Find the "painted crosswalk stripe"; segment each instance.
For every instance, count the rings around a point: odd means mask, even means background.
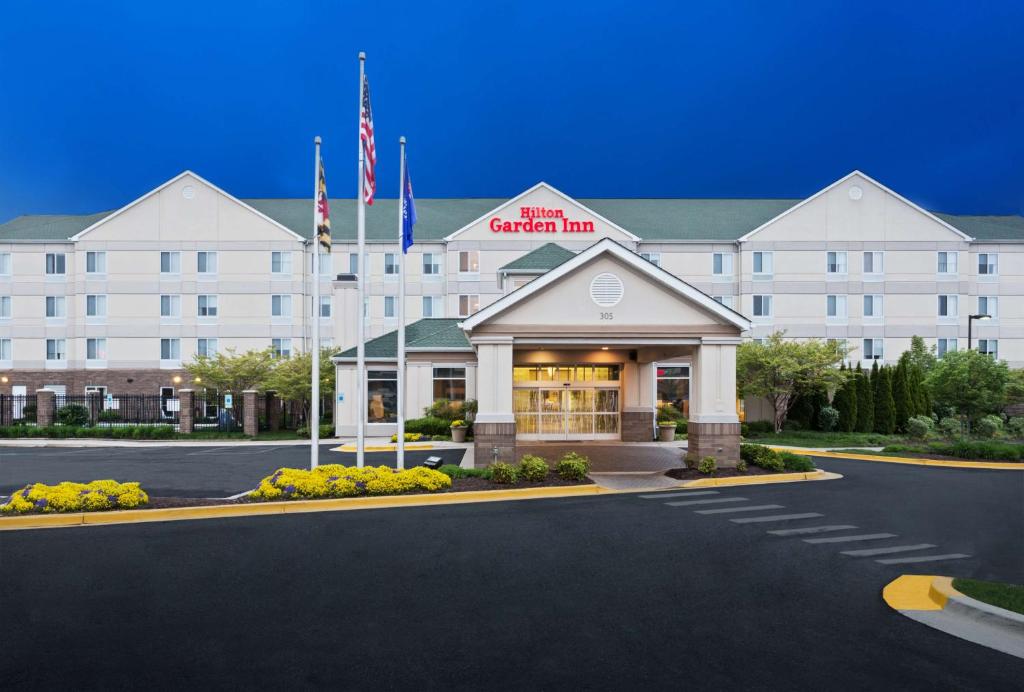
[[[841,551],[841,554],[852,556],[861,557],[890,554],[902,552],[908,552],[927,549],[937,547],[932,544],[917,544],[910,545],[870,549],[865,549],[845,551]]]
[[[972,556],[965,554],[946,554],[944,555],[937,555],[896,558],[882,559],[876,560],[876,562],[889,565],[893,564],[914,563],[947,560],[968,558]]]
[[[802,539],[806,542],[812,544],[823,544],[849,542],[873,540],[877,540],[896,537],[896,534],[886,533],[878,533],[876,534],[866,534],[849,536],[829,537],[822,538]]]
[[[638,497],[642,499],[662,499],[682,497],[689,497],[711,495],[719,494],[719,491],[694,491],[671,493],[663,493],[639,495]]]
[[[825,526],[799,528],[767,531],[768,534],[779,536],[804,535],[831,532],[843,530],[857,529],[859,527],[852,525],[827,525]]]
[[[712,504],[731,502],[747,501],[747,498],[735,497],[730,497],[728,498],[723,498],[685,501],[671,502],[663,503],[669,506],[675,506],[673,507]]]
[[[718,514],[767,510],[774,509],[780,509],[785,507],[778,505],[761,505],[757,506],[752,506],[736,507],[702,510],[695,510],[695,513],[700,514]]]
[[[823,515],[819,513],[801,513],[797,514],[774,515],[761,517],[751,517],[730,519],[731,522],[740,524],[747,523],[757,523],[803,519],[812,518],[821,518]]]

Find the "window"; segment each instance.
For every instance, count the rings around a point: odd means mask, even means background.
[[[215,338],[199,338],[197,341],[196,355],[200,357],[213,357],[216,355],[218,348],[218,340]]]
[[[7,252],[0,253],[0,275],[8,276],[11,275],[11,253]]]
[[[66,301],[65,297],[55,296],[47,296],[45,300],[45,313],[47,318],[62,318],[66,316]]]
[[[958,252],[937,252],[937,273],[942,274],[956,274],[958,271]]]
[[[422,258],[422,271],[425,276],[437,276],[441,274],[440,256],[435,253],[423,253]]]
[[[826,270],[828,274],[846,274],[848,270],[847,267],[847,252],[842,252],[830,251],[826,253],[827,255],[827,265]]]
[[[422,303],[423,317],[443,317],[442,301],[438,296],[422,296]]]
[[[180,252],[176,251],[162,251],[160,254],[160,270],[162,274],[180,274]]]
[[[756,275],[773,275],[773,252],[757,251],[753,253],[753,273]]]
[[[358,253],[349,253],[349,265],[348,272],[351,274],[358,274],[359,264],[358,257]]]
[[[271,295],[272,309],[272,317],[282,317],[284,318],[291,317],[292,313],[291,308],[291,295]]]
[[[180,296],[176,295],[160,295],[160,317],[180,317]]]
[[[320,252],[318,251],[315,256],[319,258],[319,273],[321,278],[333,278],[333,256],[328,252]],[[312,259],[309,267],[313,268]]]
[[[197,298],[197,315],[200,317],[216,317],[218,313],[217,295],[199,295]]]
[[[90,251],[86,253],[86,274],[106,274],[106,252],[100,251]]]
[[[873,251],[865,251],[863,254],[863,273],[866,275],[880,275],[884,273],[883,256],[883,252]]]
[[[367,423],[391,423],[397,421],[397,372],[385,370],[368,370],[367,375]]]
[[[66,343],[65,339],[46,339],[46,361],[62,361],[66,360]]]
[[[459,251],[459,273],[470,274],[479,273],[479,251]]]
[[[843,295],[827,295],[827,317],[832,318],[847,318],[847,296]]]
[[[466,369],[462,367],[433,367],[433,398],[435,402],[441,399],[446,399],[451,401],[464,402],[466,398]]]
[[[107,314],[107,295],[86,295],[86,317],[105,317]]]
[[[471,315],[479,310],[479,295],[459,295],[459,317],[465,317]]]
[[[993,253],[978,253],[978,275],[998,275],[998,255]]]
[[[883,317],[883,299],[882,295],[863,295],[863,317]]]
[[[937,356],[941,358],[948,352],[955,352],[957,349],[957,339],[953,338],[939,338],[937,341]]]
[[[180,361],[180,339],[176,338],[163,338],[160,340],[161,360],[166,361]]]
[[[8,362],[12,360],[12,340],[9,338],[0,339],[0,361]]]
[[[756,317],[772,317],[772,296],[766,295],[753,295],[753,315]]]
[[[735,307],[735,300],[734,296],[730,295],[727,296],[721,295],[717,296],[713,296],[713,300],[731,309]]]
[[[981,315],[988,315],[994,319],[998,317],[998,298],[991,296],[978,296],[978,309],[977,313]]]
[[[656,400],[659,407],[663,405],[672,405],[685,416],[689,416],[690,371],[689,366],[658,366],[656,370]]]
[[[399,274],[399,265],[397,255],[396,253],[385,253],[384,258],[384,265],[385,275],[393,276]]]
[[[332,296],[320,296],[320,309],[319,314],[321,318],[330,318],[332,314]]]
[[[66,275],[66,258],[64,253],[46,253],[45,259],[47,275]]]
[[[732,253],[723,253],[717,252],[713,254],[713,275],[720,276],[732,276],[733,272],[733,257]]]
[[[998,359],[998,339],[979,339],[978,344],[978,352],[990,355],[994,358]]]
[[[90,361],[103,361],[107,360],[106,338],[88,338],[86,342],[86,359]]]
[[[272,274],[288,276],[292,274],[292,253],[289,251],[275,251],[271,253],[271,270]]]
[[[659,253],[642,252],[638,254],[643,258],[655,265],[661,268],[661,254]]]
[[[197,272],[201,274],[216,274],[218,269],[217,253],[213,251],[199,251],[197,254]]]
[[[395,315],[396,298],[393,296],[384,296],[384,317],[388,319],[395,318],[396,314]]]
[[[11,296],[0,296],[0,319],[7,319],[11,318]]]
[[[278,358],[290,358],[292,353],[291,340],[290,338],[273,338],[271,346],[274,356]]]
[[[884,358],[883,343],[883,339],[863,339],[863,352],[865,360],[881,360]]]
[[[938,295],[938,317],[956,317],[958,314],[958,296],[954,295]]]

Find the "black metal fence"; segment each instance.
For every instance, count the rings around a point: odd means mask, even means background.
[[[210,392],[196,393],[193,402],[193,432],[209,431],[232,432],[243,430],[244,414],[244,396],[240,394],[236,395],[229,393],[225,394]]]
[[[35,423],[37,408],[35,395],[0,395],[0,425],[4,426]]]
[[[58,394],[55,398],[55,410],[54,423],[60,425],[82,425],[108,427],[130,427],[140,425],[178,425],[180,421],[180,400],[173,396],[147,395],[74,395]]]

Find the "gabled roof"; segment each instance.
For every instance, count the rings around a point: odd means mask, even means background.
[[[575,253],[555,243],[547,243],[499,268],[499,273],[543,273],[574,257]]]
[[[110,215],[112,211],[86,215],[25,215],[17,217],[6,223],[0,225],[0,241],[15,240],[61,240],[66,241],[76,234],[100,220]]]
[[[423,318],[406,326],[406,349],[413,351],[473,351],[471,346],[463,331],[459,327],[459,318]],[[366,359],[385,360],[397,358],[397,329],[365,342],[365,355]],[[356,348],[352,347],[334,356],[335,360],[351,360],[357,357]]]
[[[751,329],[751,322],[741,314],[723,305],[691,285],[611,239],[605,238],[534,280],[461,321],[461,328],[468,332],[576,270],[597,257],[606,254],[617,258],[636,270],[727,322],[744,331]]]

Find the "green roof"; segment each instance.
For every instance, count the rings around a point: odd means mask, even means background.
[[[457,326],[462,319],[454,318],[423,318],[406,326],[406,348],[445,351],[456,349],[472,349],[471,345],[462,329]],[[365,342],[365,357],[371,359],[397,358],[397,331],[392,331]],[[356,358],[356,347],[352,347],[337,355],[337,358]]]
[[[576,255],[573,252],[555,243],[547,243],[501,267],[498,271],[532,271],[545,272],[559,265]]]
[[[66,240],[114,212],[108,211],[89,215],[27,215],[17,217],[6,223],[0,225],[0,241],[9,240]]]

